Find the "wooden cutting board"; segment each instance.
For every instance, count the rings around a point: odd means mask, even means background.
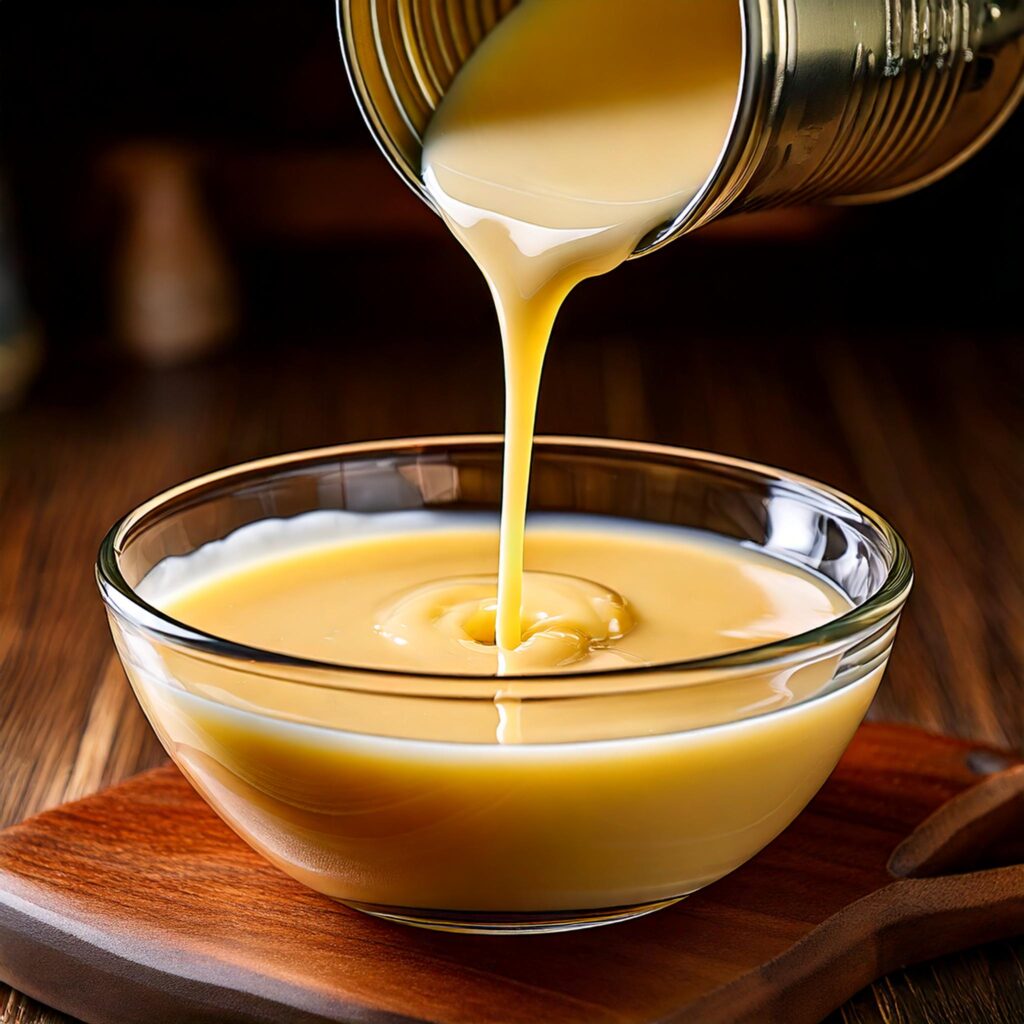
[[[297,884],[250,851],[206,806],[173,767],[159,768],[95,796],[47,812],[0,834],[0,978],[45,1003],[96,1024],[211,1022],[540,1022],[685,1022],[816,1021],[872,979],[898,966],[1024,931],[1024,868],[1019,864],[1024,817],[1024,766],[1001,754],[896,726],[865,725],[824,789],[788,831],[742,869],[674,907],[627,924],[553,936],[485,938],[414,930],[364,917]]]

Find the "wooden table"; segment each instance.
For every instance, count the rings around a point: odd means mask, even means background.
[[[910,316],[881,330],[867,309],[844,315],[845,286],[819,283],[818,296],[781,319],[764,318],[783,277],[736,300],[734,281],[708,285],[712,313],[671,328],[673,283],[693,271],[698,256],[662,262],[662,280],[652,283],[636,265],[624,269],[611,299],[603,285],[590,285],[568,312],[550,356],[539,417],[542,431],[639,438],[713,449],[785,466],[852,491],[888,516],[907,537],[919,574],[890,669],[871,715],[1017,748],[1024,740],[1024,688],[1020,642],[1024,632],[1024,564],[1021,527],[1020,337],[996,324],[939,330]],[[360,438],[494,430],[500,426],[500,363],[482,290],[468,269],[454,259],[432,278],[444,300],[430,304],[430,288],[405,267],[412,295],[380,307],[381,294],[359,291],[372,276],[347,263],[349,307],[323,327],[320,316],[306,317],[292,334],[271,326],[214,364],[167,372],[123,369],[116,360],[57,360],[27,406],[0,423],[0,826],[99,788],[164,759],[115,662],[91,571],[101,535],[117,516],[157,490],[197,473],[263,454]],[[1024,943],[1012,941],[906,971],[876,984],[834,1015],[833,1022],[1018,1022],[1024,1019]],[[0,986],[1,1024],[65,1020]],[[730,254],[712,247],[698,255],[710,281],[737,271]],[[457,336],[450,332],[452,293],[471,295]],[[629,324],[646,339],[639,344],[608,324]],[[407,305],[405,328],[393,326],[393,307]],[[727,333],[715,320],[724,307],[730,313]],[[813,253],[793,273],[813,273]]]

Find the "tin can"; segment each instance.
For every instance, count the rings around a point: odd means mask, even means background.
[[[740,3],[743,29],[743,60],[738,102],[730,134],[716,169],[695,198],[672,220],[641,241],[636,253],[643,254],[722,215],[768,207],[826,201],[871,202],[896,197],[931,183],[960,165],[998,130],[1024,94],[1024,0],[721,0]],[[350,79],[368,126],[392,165],[429,206],[433,204],[420,179],[421,142],[431,116],[460,67],[489,30],[516,5],[516,0],[338,0],[339,31]]]

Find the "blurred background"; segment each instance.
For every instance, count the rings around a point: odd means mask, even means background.
[[[57,13],[35,3],[4,3],[0,17],[0,173],[6,181],[4,246],[7,276],[20,274],[24,322],[33,324],[47,344],[43,379],[75,366],[179,365],[230,345],[241,360],[322,344],[330,358],[357,358],[371,341],[400,339],[405,359],[451,358],[459,341],[494,339],[493,313],[480,277],[435,218],[410,195],[373,147],[349,90],[339,52],[331,0],[219,2],[185,6],[156,1],[69,6]],[[969,330],[979,346],[1014,326],[1022,281],[1020,114],[980,156],[939,186],[895,203],[868,209],[777,214],[711,229],[583,290],[566,308],[553,361],[565,338],[615,330],[643,341],[667,334],[677,360],[697,341],[697,329],[760,337],[770,358],[797,359],[835,327],[871,337],[881,326],[902,331],[900,347],[931,347],[951,331]],[[493,345],[486,362],[490,389],[497,364]],[[688,296],[686,283],[699,273],[699,287]]]
[[[290,449],[375,437],[501,429],[501,353],[492,305],[480,274],[435,217],[414,198],[375,150],[351,96],[338,48],[332,0],[172,3],[162,0],[54,6],[6,0],[0,4],[0,735],[0,826],[156,763],[163,757],[116,668],[90,572],[98,543],[114,519],[159,489],[224,464]],[[831,482],[874,505],[904,533],[915,556],[919,580],[874,714],[1005,746],[1024,742],[1024,591],[1022,365],[1024,109],[978,156],[928,190],[886,205],[774,212],[724,221],[582,287],[565,305],[549,355],[538,420],[541,431],[626,437],[708,448],[770,462]],[[933,995],[959,977],[962,999],[991,976],[984,958],[904,984]],[[843,1020],[875,1020],[897,984],[845,1009]],[[989,951],[1021,993],[1020,947]]]

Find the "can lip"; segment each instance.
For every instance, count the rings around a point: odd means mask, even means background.
[[[103,601],[114,615],[162,643],[202,655],[245,661],[248,671],[260,674],[260,664],[269,676],[287,668],[330,673],[365,679],[459,680],[493,683],[496,676],[385,669],[323,661],[282,654],[231,641],[189,626],[146,602],[122,574],[119,562],[128,534],[147,516],[207,486],[327,459],[439,449],[501,446],[502,435],[457,435],[352,443],[285,454],[236,465],[188,481],[150,498],[113,525],[102,542],[96,564],[96,577]],[[705,466],[750,472],[796,483],[834,499],[863,515],[885,538],[892,552],[888,574],[877,591],[862,604],[823,625],[791,637],[704,658],[672,660],[623,668],[500,677],[504,684],[515,682],[530,688],[554,681],[562,688],[574,681],[597,680],[605,693],[615,691],[608,683],[620,677],[633,678],[658,674],[744,668],[789,662],[811,650],[821,651],[844,644],[898,615],[912,587],[913,570],[909,551],[901,536],[884,518],[864,504],[827,484],[761,463],[694,449],[638,442],[567,436],[538,436],[538,448],[565,448],[590,452],[601,451],[675,461],[684,460]],[[293,681],[276,675],[286,684]]]
[[[758,0],[736,0],[740,13],[741,51],[737,97],[729,130],[715,166],[698,192],[670,225],[661,227],[640,242],[630,260],[658,250],[669,242],[702,226],[719,214],[741,191],[748,181],[767,142],[762,133],[755,131],[755,125],[763,113],[777,103],[781,80],[774,72],[779,48],[767,36]],[[770,28],[779,30],[781,40],[785,40],[786,26],[784,13]]]
[[[356,99],[360,114],[378,148],[388,163],[407,187],[436,214],[440,217],[440,212],[399,146],[394,141],[384,125],[371,98],[358,62],[354,58],[354,50],[352,45],[353,33],[350,17],[350,6],[348,0],[336,0],[336,22],[343,62],[350,87]]]

